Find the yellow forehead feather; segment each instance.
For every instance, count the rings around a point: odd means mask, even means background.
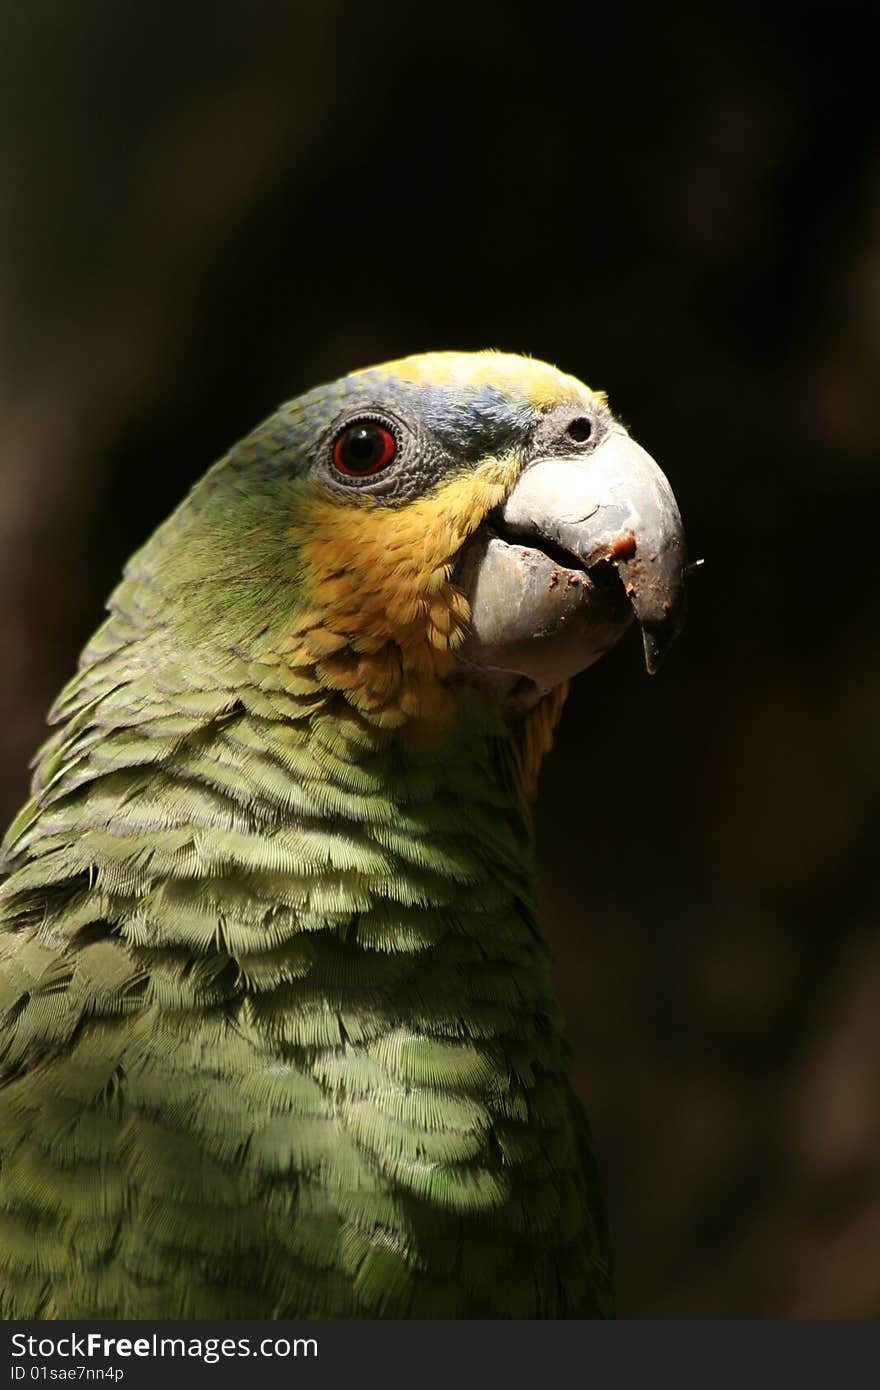
[[[403,381],[422,386],[459,388],[463,392],[487,385],[525,397],[536,410],[547,409],[558,401],[573,397],[604,401],[603,393],[593,392],[577,379],[544,362],[523,356],[495,351],[485,351],[476,353],[446,351],[415,355],[385,364],[381,370]]]

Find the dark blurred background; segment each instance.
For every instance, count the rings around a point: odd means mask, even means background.
[[[644,676],[635,637],[577,683],[544,777],[538,826],[546,911],[582,1089],[597,1133],[617,1239],[622,1316],[836,1317],[880,1314],[880,961],[874,869],[880,766],[876,526],[880,437],[880,147],[876,139],[876,55],[864,29],[866,7],[802,8],[794,25],[751,4],[591,7],[558,1],[341,5],[242,0],[133,6],[110,0],[0,0],[0,809],[4,823],[26,794],[26,761],[42,736],[44,712],[94,626],[124,560],[212,460],[282,400],[355,367],[425,348],[494,346],[547,358],[599,387],[671,476],[703,574],[693,584],[689,628],[656,681]]]

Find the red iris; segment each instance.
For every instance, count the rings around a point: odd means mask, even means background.
[[[333,449],[333,463],[337,470],[346,475],[368,476],[376,473],[388,465],[395,455],[397,447],[395,436],[390,429],[374,421],[360,421],[347,426],[336,439]]]

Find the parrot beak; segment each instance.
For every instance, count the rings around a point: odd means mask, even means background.
[[[461,651],[462,663],[518,698],[535,698],[594,662],[615,644],[635,617],[641,626],[647,670],[653,674],[682,625],[684,604],[684,538],[680,514],[669,483],[652,457],[616,425],[592,454],[540,458],[525,468],[503,507],[492,516],[463,553],[456,579],[471,604],[471,629]]]

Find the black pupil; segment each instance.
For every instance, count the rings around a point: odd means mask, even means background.
[[[592,431],[592,423],[588,418],[578,417],[569,424],[567,432],[572,439],[577,442],[584,442],[590,438]]]
[[[347,436],[343,446],[343,455],[346,463],[354,469],[367,469],[377,462],[383,450],[383,440],[379,431],[374,428],[360,426],[351,430]]]

